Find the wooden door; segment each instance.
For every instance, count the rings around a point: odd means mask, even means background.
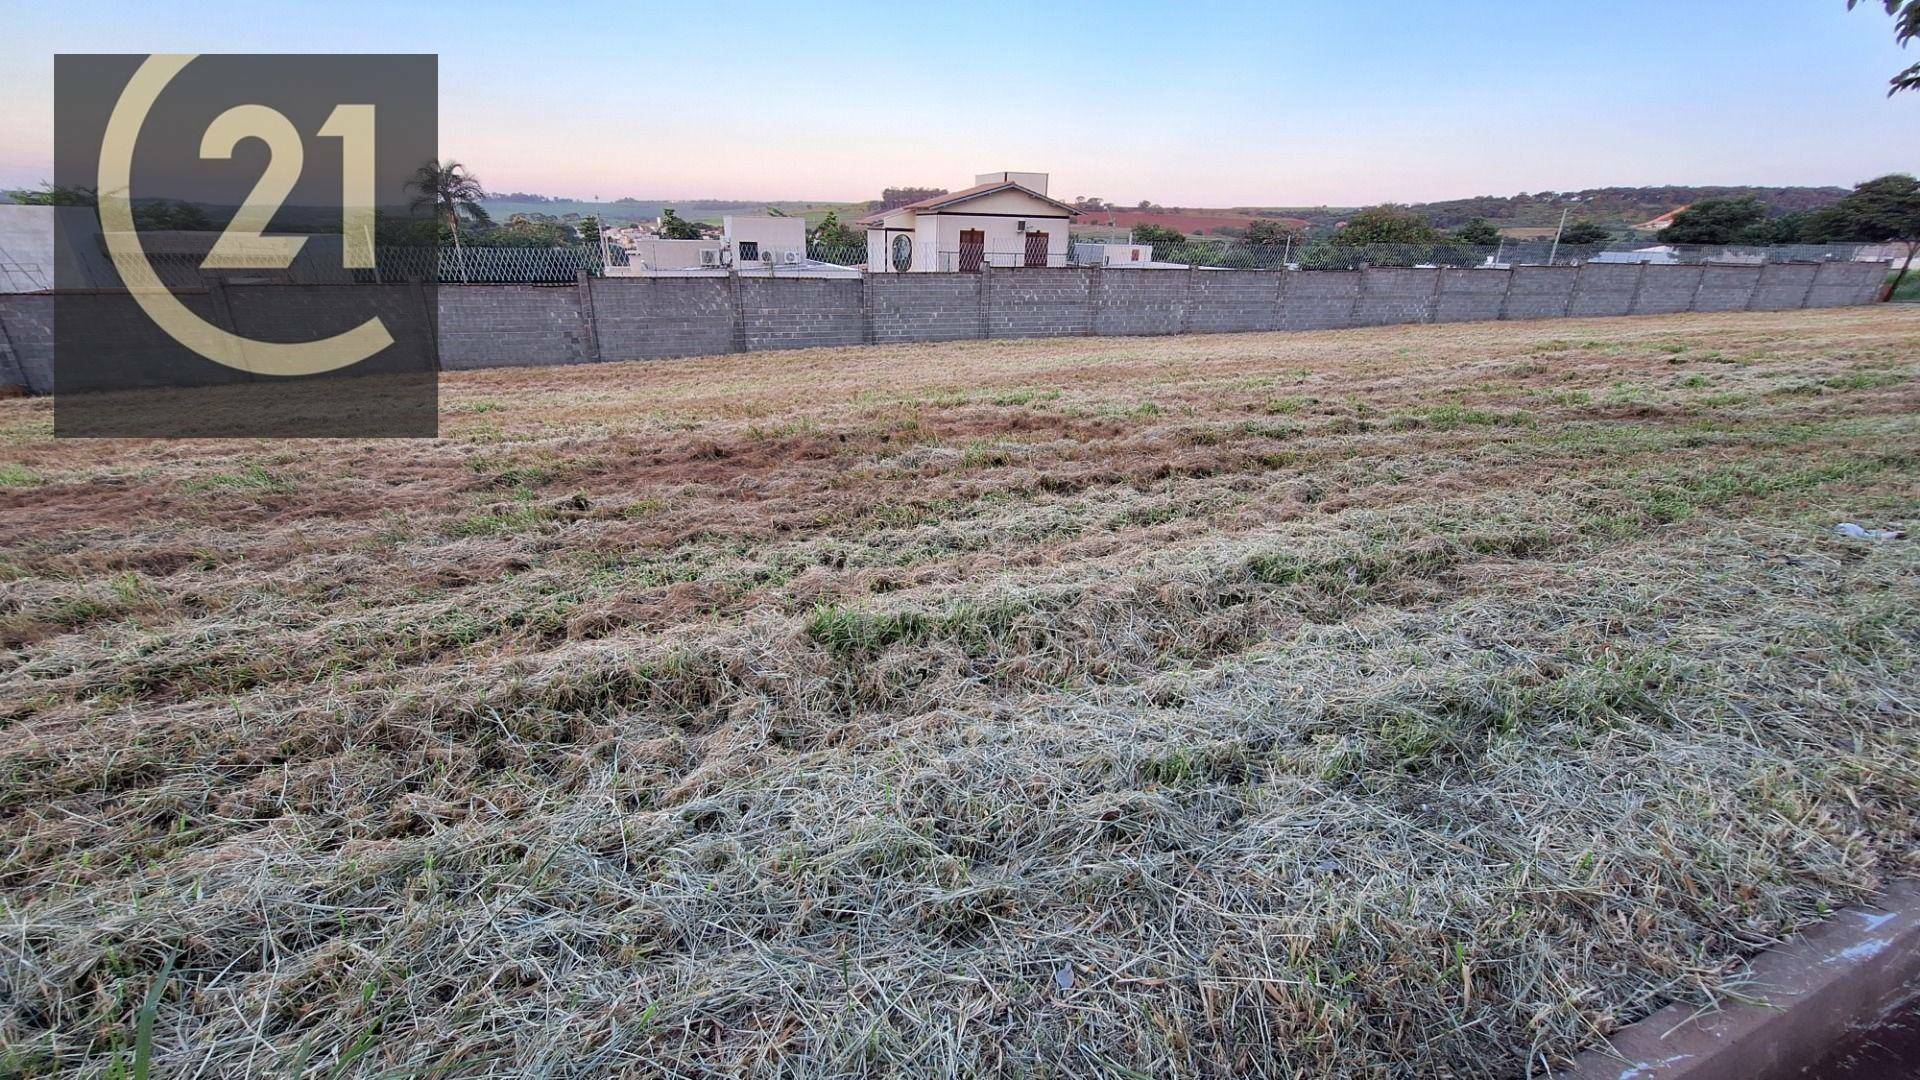
[[[1031,232],[1026,233],[1025,256],[1024,265],[1031,267],[1043,267],[1048,265],[1049,234],[1045,232]]]
[[[985,242],[983,230],[962,230],[960,234],[959,270],[963,272],[979,272],[985,257]]]

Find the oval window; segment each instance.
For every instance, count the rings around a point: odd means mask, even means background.
[[[892,243],[891,261],[894,271],[905,272],[910,269],[912,261],[912,237],[903,234],[894,236]]]

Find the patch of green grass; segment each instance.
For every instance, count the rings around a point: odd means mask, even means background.
[[[1423,428],[1441,431],[1472,427],[1530,427],[1538,425],[1537,418],[1524,410],[1498,410],[1468,407],[1457,403],[1448,403],[1421,411],[1398,414],[1391,419],[1390,426],[1397,429]]]
[[[964,468],[1002,467],[1013,462],[1013,455],[1002,445],[980,441],[976,441],[969,444],[962,453],[960,464]]]
[[[1901,371],[1877,370],[1857,370],[1822,380],[1820,385],[1830,389],[1846,391],[1875,389],[1904,384],[1911,381],[1911,375]]]
[[[1062,395],[1059,390],[1042,391],[1027,388],[999,394],[991,399],[992,404],[1003,407],[1028,405],[1038,402],[1047,402],[1056,400]]]
[[[1901,279],[1898,287],[1891,297],[1894,302],[1920,302],[1920,270],[1911,270]],[[1899,276],[1897,270],[1886,279],[1891,282]]]
[[[43,481],[39,475],[19,464],[0,464],[0,487],[38,487]]]
[[[449,525],[446,530],[447,535],[455,537],[487,537],[513,534],[533,530],[554,519],[556,513],[552,508],[525,502],[495,507],[460,518]]]
[[[197,493],[223,491],[257,493],[289,493],[296,490],[296,485],[289,480],[271,472],[262,465],[252,464],[237,473],[218,473],[205,477],[187,481],[183,485],[186,491]]]

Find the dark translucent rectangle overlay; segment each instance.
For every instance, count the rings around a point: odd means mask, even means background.
[[[207,437],[423,437],[437,434],[437,242],[440,208],[427,177],[437,162],[437,58],[430,55],[154,55],[63,55],[56,59],[54,353],[55,431],[58,436]]]

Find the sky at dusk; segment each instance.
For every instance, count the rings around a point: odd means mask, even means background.
[[[1883,172],[1920,170],[1920,92],[1886,98],[1886,78],[1915,59],[1898,48],[1878,2],[1849,13],[1843,0],[1676,0],[1570,5],[1533,0],[1388,3],[879,4],[414,3],[247,4],[6,1],[0,49],[0,187],[30,186],[52,175],[52,55],[61,52],[431,52],[440,55],[440,154],[466,163],[489,188],[583,197],[868,200],[890,185],[966,186],[977,172],[1005,169],[1051,172],[1054,194],[1191,206],[1355,204],[1646,184],[1848,184]]]

